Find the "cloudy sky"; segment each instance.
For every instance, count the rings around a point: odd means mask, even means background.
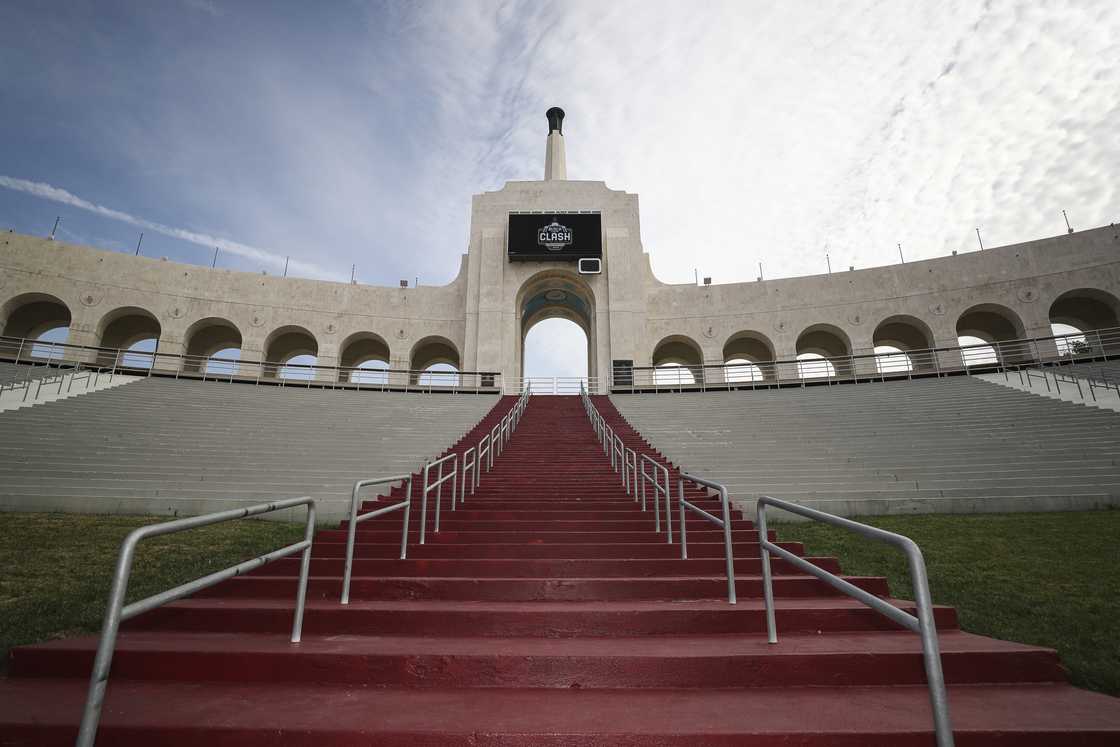
[[[216,245],[221,266],[279,273],[290,256],[290,275],[348,280],[353,264],[360,282],[394,285],[403,277],[434,285],[450,282],[468,242],[470,194],[542,176],[546,107],[564,107],[569,176],[640,194],[644,245],[661,280],[690,283],[695,268],[718,283],[754,279],[761,261],[767,278],[822,273],[827,250],[835,268],[897,262],[899,241],[908,260],[976,249],[975,227],[991,246],[1064,233],[1063,207],[1076,229],[1120,220],[1120,4],[1113,0],[810,2],[370,2],[294,3],[209,0],[47,3],[11,0],[0,7],[0,226],[41,236],[61,214],[60,239],[131,253],[142,230],[144,254],[209,265]],[[529,372],[542,375],[580,373],[585,351],[580,332],[555,322],[556,329],[530,336]]]

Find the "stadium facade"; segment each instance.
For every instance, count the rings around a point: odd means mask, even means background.
[[[0,247],[0,327],[5,338],[34,338],[44,330],[69,325],[69,344],[108,349],[126,348],[140,339],[158,338],[157,369],[178,356],[207,357],[222,349],[241,348],[241,360],[283,363],[300,354],[315,354],[320,367],[352,368],[370,360],[385,361],[392,369],[417,371],[442,362],[461,370],[497,374],[508,392],[523,375],[524,340],[533,323],[560,316],[575,322],[587,333],[589,376],[597,382],[633,383],[630,370],[673,363],[692,368],[695,378],[718,384],[727,360],[786,361],[808,352],[831,358],[871,353],[880,344],[911,351],[930,350],[919,367],[960,368],[959,335],[997,342],[1050,337],[1054,321],[1089,330],[1120,327],[1120,229],[1112,225],[1029,242],[923,261],[814,276],[706,286],[664,283],[656,279],[642,245],[637,195],[610,189],[602,182],[567,180],[560,109],[550,110],[545,179],[507,183],[502,189],[473,196],[469,244],[456,278],[444,287],[394,288],[290,278],[209,268],[120,254],[9,232]],[[1033,343],[1026,357],[1044,359],[1058,355],[1054,340]],[[874,358],[848,364],[854,375],[875,373]]]

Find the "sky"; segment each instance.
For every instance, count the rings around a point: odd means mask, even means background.
[[[468,243],[470,196],[514,180],[542,178],[547,107],[563,106],[569,179],[597,180],[640,196],[643,245],[660,280],[679,283],[710,275],[718,283],[768,278],[816,274],[832,268],[876,266],[909,260],[977,250],[976,227],[989,247],[1064,233],[1063,208],[1076,229],[1120,220],[1120,5],[1116,0],[760,2],[346,2],[323,3],[203,0],[8,2],[0,7],[0,227],[45,236],[59,215],[58,239],[113,250],[143,254],[208,265],[218,247],[218,266],[298,276],[395,286],[403,278],[437,286],[452,281]],[[527,342],[526,375],[580,375],[585,369],[586,342],[574,324],[552,319],[533,329]]]

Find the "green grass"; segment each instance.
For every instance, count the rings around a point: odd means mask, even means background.
[[[867,518],[860,521],[910,537],[921,546],[926,561],[935,603],[957,607],[962,627],[969,632],[1058,649],[1075,685],[1114,695],[1120,694],[1120,511],[983,515],[945,515]],[[808,554],[839,557],[845,573],[856,575],[886,575],[893,595],[912,600],[908,571],[902,555],[895,549],[822,524],[774,524],[781,540],[805,542]]]
[[[136,527],[168,520],[164,518],[125,516],[90,516],[32,513],[0,513],[0,632],[0,671],[6,671],[9,648],[18,645],[99,631],[107,601],[112,574],[123,538]],[[302,539],[303,525],[267,521],[241,520],[141,541],[129,587],[128,601],[136,600]]]

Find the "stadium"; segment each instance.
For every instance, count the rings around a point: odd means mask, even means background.
[[[665,284],[656,278],[642,244],[637,195],[567,178],[562,109],[549,108],[544,177],[473,196],[468,247],[448,286],[382,287],[206,268],[7,232],[0,247],[0,510],[149,517],[103,565],[98,633],[18,642],[0,685],[0,744],[477,745],[1112,745],[1120,741],[1120,700],[1073,685],[1055,648],[979,635],[932,589],[925,562],[940,551],[880,526],[884,516],[971,520],[988,515],[1098,511],[1106,517],[1120,499],[1120,227],[1111,225],[946,257],[814,276],[720,284]],[[162,586],[129,587],[147,564],[173,557],[180,539],[217,524],[287,539]],[[586,376],[527,377],[524,340],[536,322],[569,319],[587,335]],[[789,538],[821,527],[894,557],[893,576],[846,570],[846,557],[814,554],[811,541]],[[966,558],[982,576],[988,558]]]

